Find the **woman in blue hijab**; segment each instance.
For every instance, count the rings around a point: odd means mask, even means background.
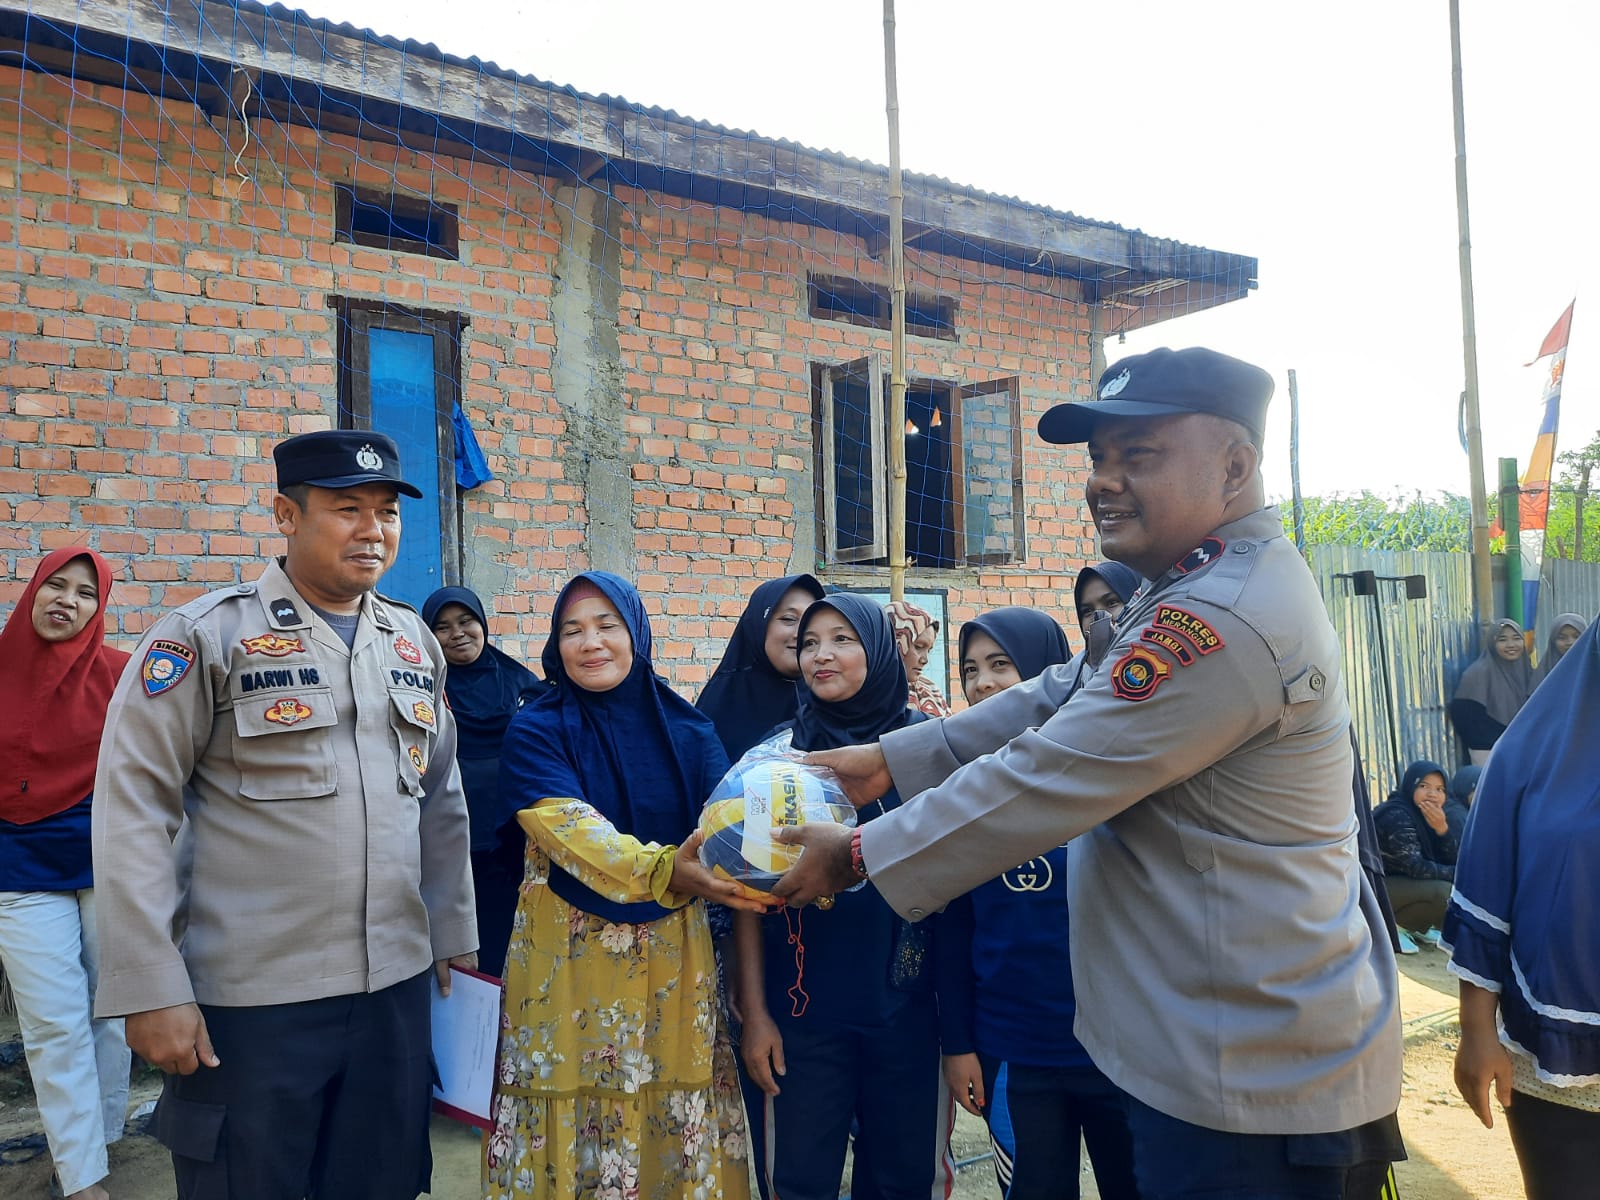
[[[1491,1089],[1504,1108],[1530,1200],[1592,1195],[1600,1172],[1600,935],[1600,741],[1600,639],[1591,625],[1510,724],[1484,770],[1460,851],[1443,935],[1459,980],[1461,1032],[1454,1073],[1462,1096],[1486,1126],[1492,1126]]]
[[[761,909],[738,885],[713,877],[698,861],[698,812],[728,765],[713,726],[652,671],[650,627],[635,587],[613,574],[595,571],[577,575],[559,595],[542,663],[555,689],[522,708],[513,719],[502,750],[501,790],[529,838],[526,872],[507,963],[494,1130],[486,1143],[485,1194],[488,1200],[565,1200],[637,1189],[637,1195],[676,1200],[714,1194],[742,1200],[748,1196],[747,1146],[730,1045],[719,1016],[711,939],[702,898]]]
[[[1052,849],[953,900],[940,918],[937,970],[943,1073],[956,1102],[988,1124],[1000,1190],[1009,1200],[1049,1200],[1078,1196],[1080,1138],[1087,1146],[1102,1200],[1135,1200],[1131,1137],[1121,1091],[1098,1069],[1072,1032],[1076,1009],[1068,935],[1067,846]],[[1047,612],[1008,606],[967,621],[960,631],[960,667],[966,701],[973,705],[1069,660],[1068,644],[1061,628]],[[1103,597],[1091,593],[1091,612],[1101,611]]]
[[[485,609],[478,595],[465,587],[445,587],[434,591],[422,605],[422,617],[437,638],[448,663],[445,692],[457,729],[457,762],[467,800],[471,829],[471,863],[476,902],[480,969],[497,977],[502,971],[522,876],[525,839],[513,816],[499,801],[500,748],[509,722],[521,705],[545,689],[543,682],[530,670],[489,642]]]
[[[743,912],[734,914],[739,947],[739,1004],[744,1020],[742,1052],[749,1075],[766,1095],[763,1162],[772,1195],[788,1200],[832,1200],[839,1195],[852,1120],[857,1124],[851,1194],[893,1200],[927,1200],[934,1185],[941,1128],[938,1037],[929,930],[903,922],[869,882],[822,905],[755,918]],[[836,592],[808,607],[799,628],[798,712],[791,731],[794,750],[819,750],[873,741],[883,733],[928,718],[906,705],[907,676],[888,616],[880,605],[866,597]],[[899,805],[902,798],[892,790],[879,803],[859,811],[863,823]]]

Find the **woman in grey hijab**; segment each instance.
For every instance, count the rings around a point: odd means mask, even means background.
[[[1462,675],[1449,708],[1452,721],[1468,749],[1471,763],[1482,765],[1487,760],[1489,751],[1532,693],[1536,681],[1527,659],[1523,634],[1518,622],[1502,617],[1491,626],[1485,651]]]
[[[1557,616],[1551,628],[1544,653],[1535,672],[1536,685],[1544,681],[1570,648],[1587,628],[1589,623],[1588,619],[1577,613],[1564,613]]]

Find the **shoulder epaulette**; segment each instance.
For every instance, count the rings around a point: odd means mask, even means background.
[[[169,612],[164,616],[178,616],[192,622],[217,609],[227,602],[255,596],[258,590],[255,583],[244,583],[208,592]]]

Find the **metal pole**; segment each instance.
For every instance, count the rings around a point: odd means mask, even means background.
[[[1371,596],[1373,620],[1378,641],[1386,706],[1388,731],[1395,764],[1398,768],[1404,761],[1401,757],[1398,728],[1399,714],[1397,710],[1392,675],[1392,666],[1387,646],[1387,642],[1377,582]]]
[[[1291,426],[1290,433],[1290,469],[1292,493],[1292,512],[1294,540],[1303,557],[1305,552],[1304,508],[1301,488],[1299,446],[1299,403],[1296,370],[1288,369]]]
[[[886,105],[889,142],[889,211],[891,310],[891,370],[889,408],[890,487],[888,513],[888,540],[891,600],[904,600],[906,565],[906,487],[907,477],[905,435],[906,410],[905,339],[905,281],[902,174],[901,170],[895,46],[894,0],[884,0],[884,22]]]
[[[1486,626],[1493,600],[1486,495],[1480,419],[1465,142],[1463,88],[1460,37],[1459,0],[1450,0],[1449,12],[1452,64],[1452,92],[1456,157],[1456,189],[1459,235],[1459,262],[1463,331],[1466,437],[1469,460],[1474,596],[1479,628]]]
[[[1499,458],[1498,463],[1499,471],[1501,524],[1505,532],[1505,574],[1506,600],[1505,615],[1518,623],[1519,629],[1523,622],[1523,597],[1522,562],[1520,536],[1520,488],[1517,460],[1513,458]]]

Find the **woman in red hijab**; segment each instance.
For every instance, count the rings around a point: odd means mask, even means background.
[[[46,556],[0,634],[0,694],[22,700],[0,726],[0,760],[12,766],[0,780],[0,963],[13,988],[30,1073],[60,1186],[68,1200],[107,1200],[107,1144],[120,1138],[126,1114],[130,1059],[121,1022],[92,1020],[96,965],[90,838],[90,808],[100,739],[108,702],[129,655],[106,644],[104,611],[111,584],[110,567],[85,547],[68,547]]]

